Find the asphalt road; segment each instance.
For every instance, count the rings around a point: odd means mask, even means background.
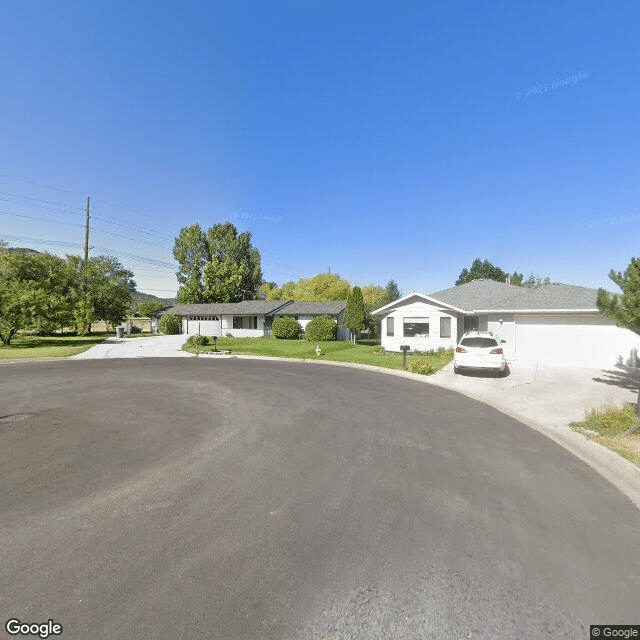
[[[502,639],[587,638],[589,623],[640,624],[640,512],[622,494],[580,460],[535,431],[485,405],[444,389],[372,372],[299,363],[184,358],[169,359],[25,362],[0,365],[0,618],[42,623],[51,617],[64,627],[62,638],[246,639],[329,638],[359,639],[418,638]]]

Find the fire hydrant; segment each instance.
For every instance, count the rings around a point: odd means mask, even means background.
[[[315,349],[316,354],[319,358],[320,354],[321,356],[322,350],[320,346],[321,345],[317,345]]]

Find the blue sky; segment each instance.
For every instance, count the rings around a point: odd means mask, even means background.
[[[224,2],[38,2],[23,0],[3,4],[0,49],[0,239],[57,253],[81,253],[84,198],[92,196],[92,253],[111,252],[134,272],[140,289],[166,297],[176,290],[172,244],[180,227],[197,221],[205,227],[229,219],[250,232],[263,257],[264,278],[281,283],[331,270],[359,285],[397,280],[403,291],[433,292],[453,285],[461,269],[480,256],[508,271],[535,272],[560,282],[616,289],[607,276],[610,269],[623,270],[632,256],[640,255],[640,46],[640,7],[634,2],[605,3],[588,1],[549,3],[405,2],[401,3],[244,1]]]

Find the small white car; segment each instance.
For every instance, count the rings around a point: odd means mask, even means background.
[[[454,356],[454,372],[458,373],[463,369],[491,370],[504,373],[507,365],[503,349],[500,345],[506,341],[500,339],[492,332],[471,331],[463,335],[455,349]]]

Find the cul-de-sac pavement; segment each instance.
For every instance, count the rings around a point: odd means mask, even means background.
[[[539,432],[480,401],[434,384],[360,369],[304,363],[237,359],[152,357],[5,363],[0,368],[0,610],[3,617],[38,623],[52,618],[64,627],[62,638],[231,638],[235,639],[346,638],[587,638],[590,623],[638,624],[640,581],[640,511],[630,499],[586,463]]]

